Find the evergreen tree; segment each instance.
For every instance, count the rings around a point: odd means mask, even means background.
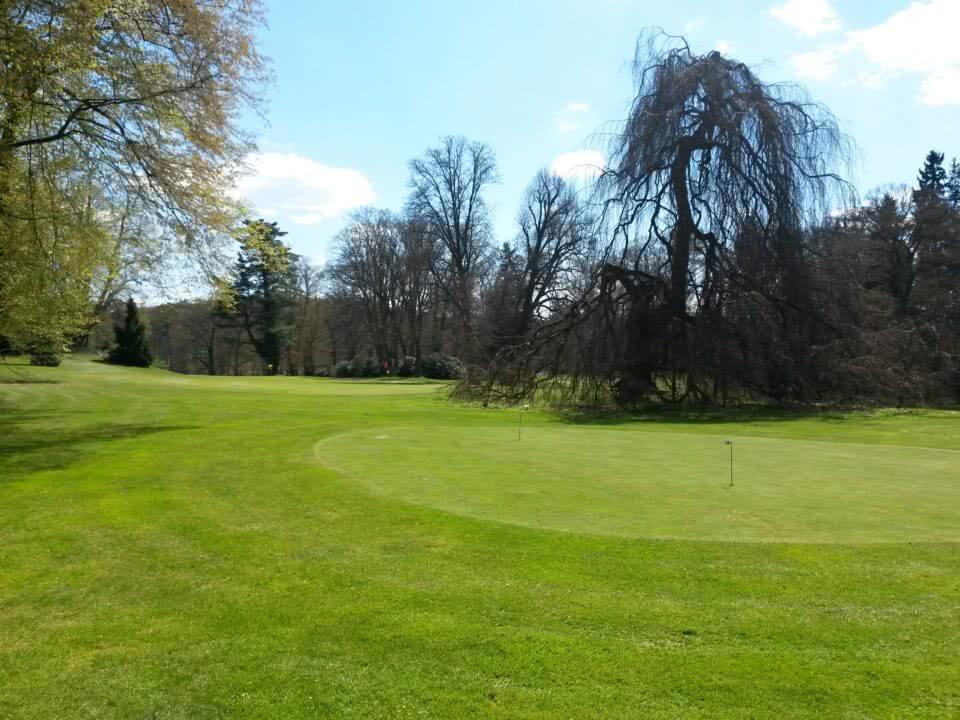
[[[928,154],[918,177],[919,188],[919,192],[932,196],[943,197],[945,189],[947,174],[943,166],[944,158],[944,153],[939,153],[932,149]]]
[[[239,319],[250,341],[263,363],[265,374],[272,375],[279,373],[283,353],[290,344],[293,327],[292,311],[295,282],[294,262],[296,257],[280,239],[288,233],[280,230],[275,222],[261,220],[245,221],[232,289],[234,305],[230,314]]]
[[[947,200],[953,208],[960,210],[960,163],[955,157],[951,163],[950,169],[946,185],[946,194]]]
[[[917,277],[918,303],[923,309],[923,315],[929,321],[944,323],[952,313],[951,309],[955,304],[955,293],[952,289],[955,285],[954,268],[958,267],[958,256],[960,252],[956,230],[956,214],[950,206],[950,183],[943,165],[944,154],[930,151],[918,177],[919,188],[913,194],[915,206],[914,219],[914,246],[917,250]]]
[[[147,367],[152,363],[152,357],[146,343],[146,327],[140,319],[136,303],[131,296],[127,302],[124,323],[114,327],[116,345],[108,355],[108,361],[115,364],[130,366]]]
[[[869,242],[867,251],[864,255],[865,286],[869,289],[881,289],[893,299],[896,312],[899,317],[907,317],[912,309],[912,296],[916,280],[917,248],[914,243],[920,240],[914,231],[912,214],[913,208],[909,202],[899,202],[891,193],[885,193],[882,197],[872,202],[864,211],[865,228]]]

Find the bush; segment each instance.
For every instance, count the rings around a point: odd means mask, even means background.
[[[426,378],[442,380],[456,380],[465,377],[465,368],[459,359],[455,357],[441,353],[436,353],[424,357],[421,361],[421,375]]]
[[[358,357],[348,361],[341,361],[336,364],[334,370],[335,377],[340,378],[361,378],[378,377],[383,374],[382,368],[377,364],[370,355],[364,359]]]
[[[62,357],[60,353],[49,351],[35,351],[30,354],[30,364],[34,366],[51,367],[58,367],[61,363]]]
[[[381,366],[369,355],[363,362],[361,367],[358,368],[357,373],[357,377],[378,377],[384,374]]]
[[[456,380],[465,377],[465,370],[460,360],[455,357],[440,353],[436,353],[421,358],[420,375],[427,378],[442,380]],[[349,361],[339,361],[334,368],[333,375],[338,378],[363,378],[380,377],[385,374],[382,365],[378,364],[371,355],[364,358],[356,357]],[[398,363],[395,370],[396,375],[402,377],[412,377],[416,375],[416,359],[412,356],[405,356]]]
[[[51,338],[36,337],[29,342],[25,348],[26,352],[30,358],[30,364],[34,366],[49,367],[55,367],[60,366],[64,352],[64,348],[63,343]]]
[[[412,356],[406,356],[401,359],[396,368],[396,374],[401,377],[414,377],[416,374],[416,358]]]

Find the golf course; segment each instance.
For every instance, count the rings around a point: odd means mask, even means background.
[[[32,367],[15,357],[0,367],[0,718],[185,718],[948,718],[960,715],[960,412],[931,410],[804,414],[758,410],[600,415],[472,406],[451,401],[443,383],[420,380],[184,376],[162,370],[114,367],[80,354],[57,368]]]

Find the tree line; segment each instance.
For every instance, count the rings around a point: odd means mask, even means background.
[[[219,374],[422,374],[460,378],[459,393],[487,401],[549,396],[559,402],[596,404],[862,401],[903,404],[953,403],[960,395],[958,299],[960,256],[960,167],[935,151],[928,154],[914,187],[889,187],[859,202],[841,172],[852,148],[831,113],[793,85],[763,83],[748,66],[717,52],[697,54],[682,39],[642,37],[634,59],[634,98],[628,117],[611,137],[606,165],[589,185],[540,170],[521,197],[512,238],[495,238],[486,197],[499,178],[494,150],[480,142],[449,135],[409,163],[408,198],[401,209],[360,209],[335,238],[330,262],[320,269],[290,250],[283,230],[267,219],[247,220],[229,192],[251,143],[238,127],[239,112],[259,106],[258,89],[269,75],[252,39],[263,14],[254,0],[195,3],[19,1],[4,10],[0,47],[6,69],[0,89],[0,336],[13,348],[49,357],[71,347],[109,350],[122,334],[144,344],[123,303],[145,280],[166,277],[179,258],[190,257],[212,290],[207,298],[144,308],[149,348],[136,350],[179,372]],[[225,268],[218,258],[232,245],[238,257]]]
[[[152,352],[179,371],[236,374],[272,372],[345,375],[422,374],[425,360],[450,359],[440,376],[461,375],[467,395],[518,400],[544,389],[566,402],[588,403],[790,401],[868,401],[913,404],[953,402],[960,393],[957,359],[960,323],[960,165],[944,166],[944,154],[930,151],[914,185],[884,188],[856,207],[825,214],[817,223],[772,242],[764,227],[741,226],[722,247],[716,237],[692,243],[679,318],[670,304],[675,249],[653,246],[677,242],[675,232],[644,234],[644,243],[603,241],[605,227],[623,234],[621,207],[584,200],[571,182],[543,170],[531,181],[516,219],[516,239],[495,249],[479,191],[466,221],[437,229],[438,217],[421,214],[421,197],[399,212],[361,209],[335,238],[333,258],[325,268],[314,267],[285,248],[276,224],[252,222],[280,261],[272,267],[249,240],[234,269],[234,308],[214,299],[149,308]],[[472,162],[456,164],[457,150],[491,151],[461,138],[448,138],[426,156],[451,158],[447,188],[465,188],[473,175]],[[436,207],[453,207],[455,197],[436,198]],[[419,159],[410,172],[421,173]]]
[[[370,208],[358,210],[334,240],[332,258],[324,268],[315,267],[289,249],[277,224],[264,220],[248,221],[238,235],[240,254],[224,284],[208,299],[148,307],[152,354],[177,371],[216,374],[335,374],[343,376],[395,374],[466,378],[466,369],[479,367],[501,349],[521,341],[547,316],[557,311],[597,250],[592,228],[594,220],[571,182],[543,169],[532,179],[517,218],[518,240],[496,248],[485,193],[498,179],[494,153],[487,145],[451,135],[410,163],[410,198],[401,212]],[[95,333],[94,345],[105,345],[110,339],[109,322]],[[122,311],[117,300],[113,315]]]

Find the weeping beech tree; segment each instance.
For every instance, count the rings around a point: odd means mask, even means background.
[[[804,228],[847,200],[848,186],[833,169],[848,158],[851,146],[828,109],[811,101],[798,86],[763,83],[749,66],[714,52],[696,55],[683,40],[661,36],[640,39],[634,61],[635,98],[622,130],[614,135],[608,151],[608,165],[595,184],[606,251],[593,269],[594,280],[585,284],[586,294],[569,302],[566,311],[545,325],[518,360],[529,365],[524,377],[561,375],[564,383],[585,378],[612,382],[621,400],[629,403],[655,394],[669,401],[704,399],[722,387],[734,355],[751,342],[742,329],[754,320],[780,327],[809,321],[804,314],[813,307],[805,267]]]
[[[798,304],[788,282],[768,284],[743,271],[732,250],[744,235],[781,270],[797,263],[804,222],[824,216],[846,186],[833,169],[848,154],[848,143],[828,110],[808,100],[797,86],[763,83],[747,65],[714,52],[698,56],[683,42],[651,40],[639,45],[634,62],[636,96],[622,132],[615,137],[609,151],[609,167],[597,183],[612,230],[611,256],[600,269],[606,298],[626,293],[630,315],[642,317],[649,352],[631,370],[636,389],[663,387],[656,377],[667,372],[671,399],[698,390],[698,349],[690,347],[692,325],[702,318],[715,327],[731,292],[762,294],[769,303],[788,306]]]

